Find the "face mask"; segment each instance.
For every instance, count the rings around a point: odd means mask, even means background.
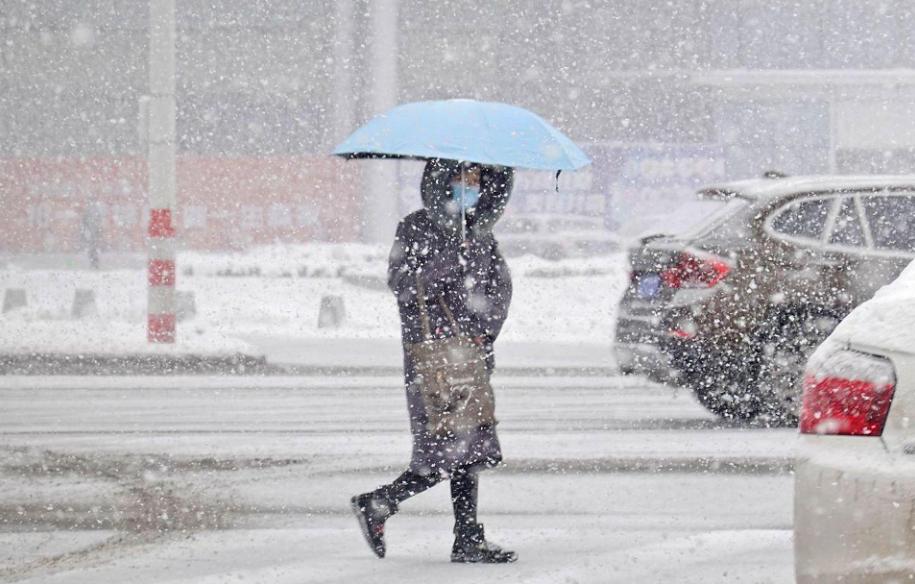
[[[457,182],[452,182],[451,187],[454,201],[465,211],[476,206],[480,198],[480,189],[476,186],[471,186]]]

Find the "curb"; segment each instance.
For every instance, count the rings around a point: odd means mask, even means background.
[[[623,473],[636,474],[689,474],[694,473],[715,474],[762,475],[783,475],[792,473],[795,467],[794,457],[757,457],[700,455],[681,457],[622,457],[614,458],[554,460],[548,459],[521,459],[504,463],[504,467],[495,470],[509,474],[524,474],[537,473],[566,475]]]
[[[400,376],[404,375],[402,365],[392,366],[339,366],[295,365],[271,363],[272,374],[296,376],[330,376],[377,377]],[[495,375],[502,377],[619,377],[619,371],[614,367],[575,367],[565,366],[561,367],[507,366],[497,366]]]
[[[554,475],[617,474],[692,474],[697,473],[731,475],[787,475],[793,473],[796,463],[794,457],[788,456],[716,456],[712,454],[680,457],[631,456],[575,459],[546,459],[522,458],[506,461],[494,468],[487,470],[487,473],[515,475],[531,474]],[[333,475],[350,474],[375,474],[384,475],[395,474],[400,467],[382,466],[332,470]],[[331,474],[319,470],[316,475]]]
[[[403,375],[402,365],[384,366],[297,365],[293,364],[268,363],[266,357],[241,354],[210,356],[192,354],[178,355],[134,355],[37,353],[24,354],[0,354],[0,375],[186,375],[190,374],[207,375],[263,375],[317,377],[398,377]],[[618,369],[611,367],[569,367],[502,366],[497,368],[497,376],[504,377],[614,377],[619,375]]]
[[[209,356],[192,354],[178,355],[148,355],[136,354],[130,355],[33,353],[27,354],[0,354],[0,374],[7,375],[134,375],[213,374],[239,375],[276,373],[275,368],[268,364],[265,357],[257,357],[240,353],[231,355]]]

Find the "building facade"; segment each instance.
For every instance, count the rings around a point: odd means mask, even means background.
[[[396,102],[463,97],[511,102],[535,110],[591,150],[596,162],[589,179],[570,179],[561,205],[546,197],[543,177],[525,175],[519,180],[518,205],[524,212],[594,210],[596,203],[579,204],[574,197],[600,201],[608,225],[620,224],[649,200],[668,207],[667,198],[681,198],[701,182],[754,176],[772,168],[789,174],[835,172],[900,172],[911,170],[915,149],[915,6],[905,0],[672,0],[668,2],[555,0],[425,2],[421,0],[186,0],[177,2],[177,128],[179,159],[179,197],[187,245],[221,248],[228,244],[216,233],[228,225],[250,226],[238,245],[317,238],[355,240],[366,232],[364,186],[381,176],[331,160],[326,154],[348,129],[376,113],[378,91],[387,91]],[[129,216],[142,217],[145,193],[144,146],[137,128],[148,77],[148,6],[143,0],[36,1],[0,0],[0,197],[7,212],[34,218],[36,230],[75,220],[92,199],[101,199],[111,226]],[[78,240],[58,234],[28,246],[59,250],[78,245]],[[397,185],[384,177],[380,189],[409,189],[415,170],[405,169]],[[140,246],[143,237],[109,236],[112,247]],[[237,177],[239,167],[247,170],[246,180],[200,181],[199,176]],[[93,174],[98,168],[124,168],[124,172]],[[301,210],[339,206],[339,213]],[[0,246],[14,250],[20,244],[7,238]],[[384,17],[397,26],[378,28]],[[276,171],[292,165],[299,174]]]

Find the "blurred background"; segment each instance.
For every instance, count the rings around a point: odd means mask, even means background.
[[[718,189],[701,201],[696,190],[726,181],[784,175],[910,173],[915,161],[915,1],[883,0],[175,0],[176,206],[162,170],[172,154],[150,114],[171,108],[170,91],[151,95],[151,41],[151,5],[169,8],[168,0],[0,0],[0,485],[0,579],[71,582],[330,581],[464,582],[479,579],[479,571],[450,571],[444,561],[451,534],[447,488],[407,509],[384,567],[366,551],[347,507],[348,496],[395,476],[411,450],[404,413],[400,316],[385,279],[396,221],[418,207],[422,162],[342,160],[329,152],[364,122],[402,102],[458,98],[509,102],[539,114],[585,149],[594,164],[576,172],[518,172],[509,208],[495,231],[512,273],[514,299],[496,350],[500,424],[508,470],[487,483],[484,505],[498,540],[518,547],[523,560],[507,578],[527,582],[794,582],[795,429],[757,404],[807,356],[844,314],[756,310],[766,302],[781,309],[791,284],[817,290],[797,297],[844,311],[891,279],[912,257],[911,187],[889,193],[845,191],[849,178],[784,181],[778,229],[749,231],[772,181],[760,179],[736,202]],[[910,573],[914,491],[869,462],[857,469],[810,471],[821,491],[806,509],[833,539],[842,561],[880,567],[866,542],[893,546],[888,571]],[[658,347],[690,350],[726,320],[742,344],[699,345],[698,360],[719,377],[680,374]],[[849,456],[899,459],[915,408],[899,414],[899,432]],[[823,184],[840,185],[828,200],[791,208],[792,183],[816,199]],[[655,383],[630,364],[651,354],[672,385]],[[176,252],[167,220],[148,238],[151,215],[175,208]],[[873,317],[867,331],[886,340],[883,327],[905,319]],[[892,235],[874,245],[870,224]],[[886,385],[836,377],[849,387]],[[760,326],[748,330],[745,314],[760,317]],[[880,217],[865,216],[870,194]]]
[[[915,7],[903,0],[765,1],[678,0],[664,3],[562,1],[429,3],[417,0],[325,1],[188,0],[177,4],[178,198],[182,246],[186,249],[236,249],[262,243],[321,241],[387,241],[397,216],[418,205],[416,164],[396,163],[396,173],[373,173],[371,163],[344,163],[327,155],[335,143],[373,115],[400,102],[458,97],[505,101],[535,110],[588,149],[594,167],[561,177],[559,197],[548,174],[522,173],[511,214],[588,216],[589,228],[640,232],[658,222],[701,184],[777,171],[788,173],[904,173],[915,157]],[[142,251],[146,199],[145,147],[139,130],[148,83],[149,5],[140,0],[34,1],[0,1],[0,200],[5,218],[0,247],[5,252],[68,252],[79,248],[81,222],[92,202],[100,209],[104,248],[113,251]],[[380,180],[397,208],[365,199]]]

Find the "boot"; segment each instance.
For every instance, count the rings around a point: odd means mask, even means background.
[[[385,556],[386,549],[384,537],[385,520],[397,512],[397,506],[395,502],[386,500],[376,496],[372,492],[352,497],[351,502],[352,509],[359,522],[363,534],[372,551],[381,559]]]
[[[510,563],[517,560],[516,552],[505,550],[485,540],[483,525],[477,524],[468,526],[464,526],[455,529],[455,540],[452,548],[451,561],[457,563]]]

